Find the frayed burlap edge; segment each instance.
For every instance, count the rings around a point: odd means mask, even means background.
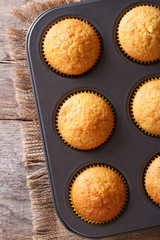
[[[44,155],[40,132],[34,100],[30,78],[26,56],[25,51],[25,41],[27,32],[30,26],[37,16],[44,11],[52,7],[73,2],[79,2],[76,0],[44,0],[46,1],[28,3],[20,8],[15,8],[11,11],[19,20],[17,28],[12,27],[8,27],[7,32],[7,36],[10,47],[10,56],[14,66],[12,70],[13,76],[14,86],[16,90],[16,96],[19,108],[19,117],[21,120],[21,129],[23,144],[24,159],[27,171],[27,182],[31,203],[33,219],[33,239],[37,240],[46,239],[78,239],[80,238],[73,235],[64,229],[57,219],[54,209],[52,199]]]

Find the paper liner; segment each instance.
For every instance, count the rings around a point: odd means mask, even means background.
[[[102,39],[99,32],[98,31],[94,26],[95,25],[93,25],[86,20],[82,18],[76,17],[70,16],[72,17],[65,17],[58,20],[54,22],[48,27],[43,35],[41,42],[41,50],[43,58],[48,67],[53,71],[58,74],[64,77],[70,77],[72,78],[84,75],[88,73],[94,69],[100,60],[100,59],[102,55]],[[100,45],[99,55],[97,59],[91,68],[90,68],[86,71],[80,74],[75,75],[77,74],[69,75],[71,74],[66,74],[57,70],[52,66],[50,64],[46,58],[44,52],[44,46],[43,48],[45,37],[47,34],[47,33],[53,26],[61,21],[65,20],[66,19],[76,19],[86,23],[93,28],[97,35],[99,39]]]
[[[151,158],[147,163],[144,169],[142,180],[142,184],[143,184],[144,191],[148,199],[153,203],[160,208],[160,204],[159,204],[152,199],[152,198],[147,191],[145,182],[146,178],[146,174],[148,169],[154,160],[158,157],[160,157],[160,152],[155,155],[151,157]]]
[[[56,110],[55,115],[55,126],[57,133],[59,137],[66,145],[72,149],[79,151],[86,152],[87,150],[87,152],[95,150],[101,147],[105,144],[110,141],[111,138],[114,133],[116,125],[117,119],[115,110],[113,106],[109,100],[104,96],[100,93],[96,91],[87,89],[80,89],[82,90],[77,90],[70,93],[62,99]],[[80,149],[76,148],[71,145],[66,141],[65,140],[62,136],[58,128],[58,115],[61,108],[66,101],[71,97],[80,93],[91,93],[96,95],[100,97],[107,102],[110,107],[112,111],[114,120],[113,125],[112,131],[111,132],[108,138],[101,144],[96,147],[89,149]]]
[[[160,77],[153,77],[146,79],[139,83],[136,87],[132,92],[129,99],[129,111],[130,117],[135,126],[142,132],[148,135],[149,136],[155,137],[158,138],[160,137],[160,135],[153,134],[143,129],[138,123],[134,117],[133,110],[133,101],[136,94],[141,87],[148,82],[156,80],[160,80]]]
[[[129,191],[128,184],[124,176],[115,168],[107,164],[101,163],[94,163],[86,166],[76,173],[72,179],[69,185],[68,194],[69,203],[71,207],[71,208],[75,215],[76,215],[82,220],[87,223],[94,225],[101,225],[113,222],[114,221],[121,216],[125,209],[127,205],[129,198]],[[118,174],[123,181],[126,188],[126,200],[120,212],[113,218],[107,221],[98,222],[87,219],[77,212],[77,211],[74,207],[74,205],[72,201],[71,194],[72,187],[77,177],[83,172],[88,169],[94,167],[98,167],[96,166],[108,168],[112,170]]]
[[[122,13],[117,22],[116,27],[116,31],[115,35],[117,44],[122,54],[132,61],[136,63],[147,65],[155,63],[160,62],[160,59],[159,59],[152,61],[141,61],[137,59],[133,58],[127,54],[121,45],[119,37],[119,26],[122,19],[128,12],[134,8],[141,6],[149,6],[160,9],[158,6],[151,4],[137,4],[133,5]]]

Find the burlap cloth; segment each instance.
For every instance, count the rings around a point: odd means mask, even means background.
[[[11,58],[17,63],[13,70],[14,78],[14,86],[16,90],[16,95],[19,106],[19,118],[25,121],[21,121],[21,130],[23,142],[24,159],[27,171],[27,182],[30,197],[33,216],[33,239],[65,239],[63,240],[72,239],[74,240],[83,239],[67,231],[58,220],[54,210],[50,189],[48,177],[41,139],[40,133],[32,90],[26,56],[25,51],[25,39],[28,29],[35,18],[42,12],[47,9],[57,5],[66,4],[72,2],[76,2],[76,0],[46,0],[44,1],[28,3],[20,8],[12,10],[12,13],[20,20],[17,24],[17,28],[9,27],[8,30],[8,36],[11,52]],[[125,240],[140,240],[144,239],[151,240],[160,240],[160,228],[158,229],[128,234],[121,236],[117,236],[107,239],[118,240],[122,239]]]

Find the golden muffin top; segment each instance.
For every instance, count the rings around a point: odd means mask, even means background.
[[[90,69],[94,65],[97,60],[99,56],[100,50],[100,41],[98,36],[95,30],[86,22],[81,20],[70,18],[72,19],[68,19],[62,20],[51,27],[44,38],[43,47],[45,57],[51,66],[56,70],[62,73],[70,75],[78,75],[83,73]]]
[[[57,125],[58,123],[58,128],[63,139],[73,147],[79,149],[85,150],[94,148],[104,143],[111,133],[114,125],[114,118],[112,110],[108,103],[101,97],[93,93],[85,92],[81,92],[69,97],[63,104],[60,109],[58,114],[58,118]]]
[[[124,51],[131,57],[136,60],[144,62],[148,62],[160,59],[160,11],[158,8],[151,6],[139,6],[132,9],[123,16],[120,22],[118,30],[119,40],[119,42]]]
[[[151,163],[146,172],[145,181],[145,187],[147,192],[153,201],[160,205],[160,156],[159,156]]]
[[[156,79],[145,83],[138,89],[133,100],[133,115],[136,121],[140,126],[142,129],[149,133],[156,135],[160,135],[160,79]]]
[[[80,216],[85,218],[85,219],[97,222],[102,222],[111,220],[119,214],[123,208],[126,200],[126,188],[124,183],[120,176],[115,172],[109,168],[101,166],[96,166],[85,170],[77,177],[72,186],[71,191],[71,195],[72,203],[74,208]]]

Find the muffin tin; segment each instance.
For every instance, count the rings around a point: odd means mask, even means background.
[[[160,62],[148,65],[140,64],[136,63],[125,57],[117,45],[116,38],[116,26],[121,15],[128,9],[137,4],[142,4],[146,3],[160,6],[159,0],[148,1],[126,0],[91,0],[78,3],[64,5],[49,9],[40,15],[32,25],[28,33],[26,41],[26,47],[29,66],[33,89],[46,159],[51,189],[56,211],[59,218],[68,230],[84,237],[95,238],[101,238],[133,231],[160,226],[160,208],[151,202],[147,197],[144,191],[143,184],[143,173],[147,161],[160,150],[160,139],[146,135],[138,130],[133,123],[130,118],[128,103],[131,93],[138,83],[147,78],[158,76],[160,75]],[[86,152],[77,151],[69,147],[61,141],[57,133],[54,121],[57,107],[61,100],[69,93],[83,89],[89,89],[99,92],[111,101],[115,110],[117,118],[117,122],[115,131],[110,141],[105,144],[101,147],[95,150]],[[109,164],[122,173],[127,181],[129,189],[129,200],[124,212],[119,218],[110,223],[102,225],[89,224],[83,221],[75,215],[70,206],[68,198],[68,191],[70,182],[73,177],[79,170],[87,165],[96,163]],[[54,72],[46,65],[41,52],[42,37],[48,26],[57,20],[69,16],[82,18],[94,25],[100,34],[103,42],[102,56],[97,66],[90,72],[84,75],[73,78],[60,76]]]

